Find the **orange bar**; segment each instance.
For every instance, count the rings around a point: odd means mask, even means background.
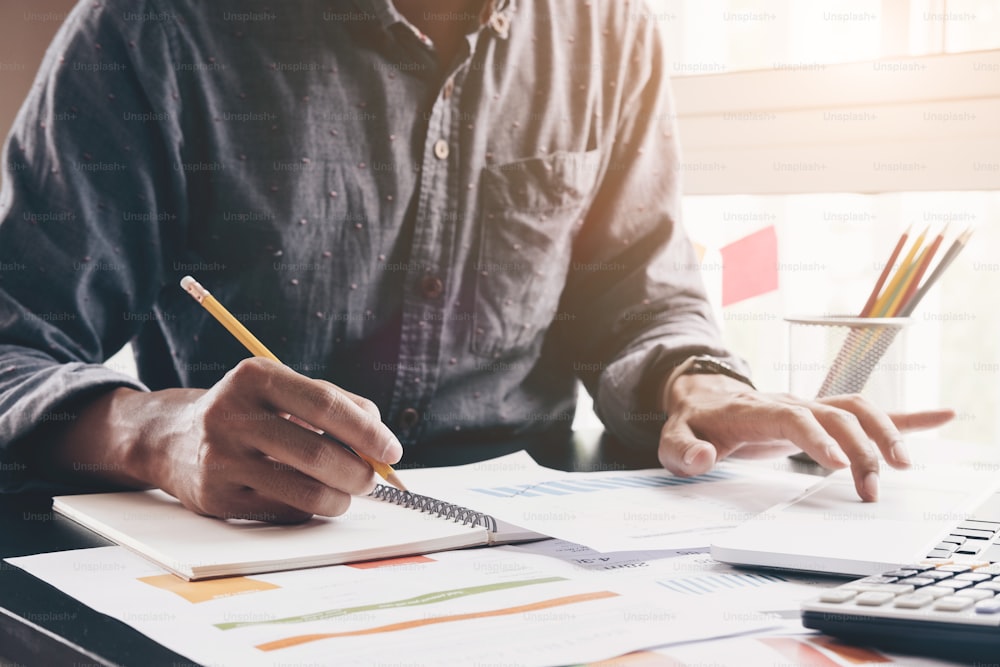
[[[385,559],[347,564],[347,566],[357,569],[374,569],[384,567],[391,567],[412,564],[437,562],[434,559],[421,555],[419,556],[401,557],[397,558]]]
[[[475,619],[510,615],[607,598],[618,597],[617,593],[606,591],[573,595],[504,609],[413,620],[360,630],[335,633],[323,633],[294,636],[257,645],[256,648],[263,651],[271,651],[295,646],[324,639],[360,636],[392,632],[437,624]]]

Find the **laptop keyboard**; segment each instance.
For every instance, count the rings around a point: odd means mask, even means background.
[[[1000,530],[1000,523],[996,522],[977,520],[967,520],[960,524],[927,554],[928,558],[938,558],[947,559],[956,556],[974,557],[983,560],[993,562],[1000,561],[1000,544],[996,543],[997,537]]]
[[[1000,562],[1000,498],[1000,494],[993,494],[982,504],[973,511],[969,517],[960,523],[925,556],[934,559],[949,559],[953,558],[972,559],[979,561]]]

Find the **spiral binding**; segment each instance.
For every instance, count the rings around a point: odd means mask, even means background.
[[[370,495],[376,498],[410,509],[414,509],[467,525],[483,527],[494,533],[498,530],[496,519],[489,515],[430,497],[379,484]]]

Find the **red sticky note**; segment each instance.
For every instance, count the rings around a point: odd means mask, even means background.
[[[727,306],[749,298],[773,291],[778,289],[777,238],[775,228],[770,226],[727,245],[720,249],[722,260],[722,305]]]

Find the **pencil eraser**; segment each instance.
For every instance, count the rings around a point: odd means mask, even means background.
[[[188,290],[192,287],[198,283],[194,278],[189,275],[185,275],[180,281],[180,286],[186,290]]]

